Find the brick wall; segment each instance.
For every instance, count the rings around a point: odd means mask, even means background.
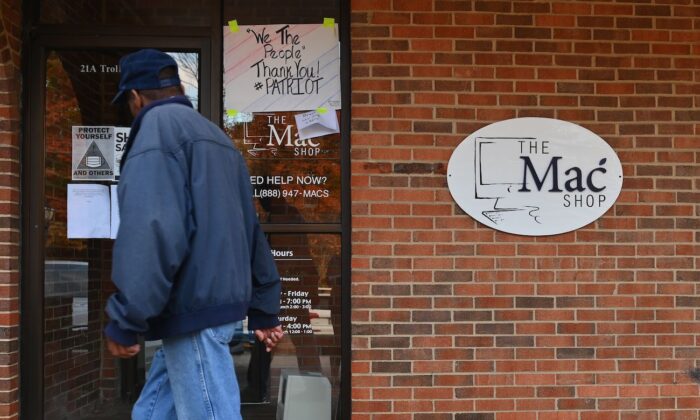
[[[19,0],[1,0],[0,5],[0,244],[0,419],[18,419],[19,401],[19,236],[20,226],[19,189],[20,99],[20,65],[21,9]]]
[[[353,363],[353,419],[503,420],[508,419],[698,419],[700,393],[687,372],[700,364],[700,336],[698,284],[700,221],[700,2],[691,0],[560,1],[371,0],[352,0],[352,37]],[[473,131],[497,120],[529,116],[550,117],[574,122],[597,133],[615,149],[625,168],[623,191],[616,205],[595,223],[569,234],[535,238],[504,234],[485,228],[461,212],[447,192],[445,170],[453,148]]]

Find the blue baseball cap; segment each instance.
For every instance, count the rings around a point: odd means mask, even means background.
[[[159,74],[164,68],[173,67],[177,68],[177,63],[172,57],[161,51],[153,49],[143,49],[124,56],[120,61],[120,70],[121,76],[119,84],[119,90],[113,99],[111,103],[116,104],[126,99],[126,93],[132,90],[157,89],[180,85],[181,81],[178,75],[167,79],[159,79]]]

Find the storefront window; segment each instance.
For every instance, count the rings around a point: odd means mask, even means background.
[[[261,222],[266,223],[340,223],[340,60],[337,23],[339,3],[327,0],[309,2],[267,1],[253,8],[245,1],[224,1],[223,44],[224,82],[224,126],[248,162]]]
[[[340,223],[340,133],[326,135],[303,142],[299,141],[298,129],[295,120],[295,115],[301,112],[261,112],[248,114],[243,120],[226,117],[225,128],[245,158],[249,168],[261,223]],[[336,118],[340,115],[339,111],[330,110]]]
[[[241,332],[231,345],[241,393],[244,419],[248,414],[251,418],[267,413],[272,416],[258,418],[273,418],[277,410],[284,373],[311,375],[328,389],[328,408],[335,412],[337,408],[340,379],[340,299],[341,295],[340,268],[340,235],[320,234],[271,234],[269,239],[282,280],[282,290],[280,319],[287,336],[272,354],[264,352],[264,346],[255,341],[243,322]]]
[[[120,52],[109,53],[79,51],[50,52],[46,61],[45,156],[45,203],[46,225],[44,293],[44,419],[73,417],[81,418],[84,407],[92,407],[99,399],[100,389],[106,389],[116,393],[116,377],[101,375],[102,340],[101,323],[103,309],[101,303],[109,289],[110,252],[111,246],[109,239],[93,239],[77,240],[68,238],[67,188],[72,176],[72,126],[115,124],[122,119],[118,110],[109,106],[109,92],[114,92],[118,80],[116,75],[103,72],[101,66],[112,68],[117,64]]]
[[[292,404],[305,404],[306,398],[315,399],[332,419],[347,411],[341,396],[341,368],[341,258],[345,236],[341,198],[343,189],[341,161],[348,151],[343,152],[341,123],[347,124],[349,112],[341,107],[340,0],[244,0],[169,2],[40,0],[38,6],[37,38],[32,38],[29,75],[40,81],[28,87],[31,98],[44,98],[43,114],[31,109],[30,165],[39,176],[29,179],[31,191],[41,191],[30,198],[29,208],[44,208],[43,252],[32,256],[45,265],[28,273],[32,299],[33,317],[26,335],[36,342],[43,340],[42,351],[24,352],[37,366],[27,383],[43,390],[43,403],[26,410],[46,419],[127,418],[144,382],[158,342],[141,343],[143,349],[135,359],[115,359],[105,349],[103,330],[108,318],[104,310],[107,299],[115,290],[111,278],[112,249],[118,221],[112,212],[119,172],[120,151],[127,140],[132,117],[127,108],[110,105],[119,83],[119,58],[140,47],[173,49],[187,96],[206,117],[219,121],[248,165],[257,213],[281,275],[282,288],[280,322],[287,336],[271,355],[255,340],[244,319],[230,347],[239,383],[244,418],[277,418]],[[92,26],[98,34],[96,45],[87,47],[77,32]],[[140,32],[147,26],[164,29],[144,37]],[[222,78],[211,77],[218,64],[222,64]],[[25,407],[42,399],[24,398]],[[315,392],[303,391],[311,383]],[[209,115],[220,108],[223,115]],[[250,36],[242,44],[240,35]],[[223,86],[211,86],[221,79]],[[222,50],[209,49],[221,44]]]
[[[284,413],[289,404],[304,404],[304,398],[327,398],[326,404],[333,419],[339,411],[341,344],[341,235],[314,233],[315,225],[337,226],[337,232],[341,232],[341,105],[339,23],[340,1],[326,0],[299,1],[263,0],[253,5],[243,0],[224,1],[222,57],[223,61],[223,126],[243,155],[248,165],[260,222],[266,227],[275,227],[269,239],[282,280],[282,290],[280,319],[287,337],[271,357],[259,344],[242,341],[234,357],[237,374],[242,390],[243,418],[273,418]]]

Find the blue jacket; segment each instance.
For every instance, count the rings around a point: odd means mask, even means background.
[[[160,339],[248,318],[250,330],[279,325],[280,281],[268,243],[259,225],[253,202],[249,175],[244,160],[225,133],[194,110],[186,97],[175,97],[149,104],[136,116],[123,158],[118,192],[120,225],[114,246],[112,279],[119,291],[109,298],[106,310],[111,320],[105,331],[110,339],[124,345],[136,344],[136,335],[142,334],[149,340]]]

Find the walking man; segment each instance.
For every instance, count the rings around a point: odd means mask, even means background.
[[[195,111],[184,93],[174,59],[162,52],[148,48],[123,57],[120,62],[121,80],[113,103],[126,102],[135,120],[122,158],[118,197],[121,223],[114,246],[112,278],[119,291],[108,299],[106,310],[111,320],[105,330],[108,348],[115,357],[131,358],[140,351],[136,335],[144,335],[146,340],[162,340],[163,346],[156,352],[143,390],[132,411],[132,419],[228,420],[241,418],[239,391],[229,348],[236,322],[248,317],[248,326],[270,351],[283,336],[278,318],[280,299],[280,281],[269,246],[259,225],[253,202],[249,175],[243,158],[223,131]]]

